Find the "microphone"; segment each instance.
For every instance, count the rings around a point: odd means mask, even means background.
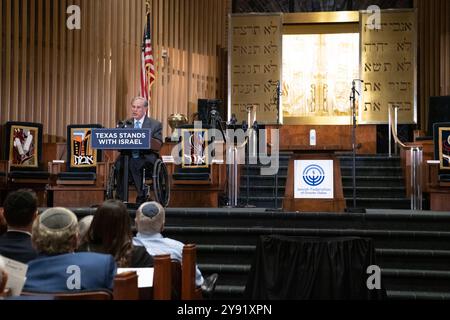
[[[123,121],[118,121],[117,125],[116,123],[116,128],[123,128],[124,126],[124,125]]]
[[[131,126],[133,126],[133,122],[130,120],[126,120],[125,125],[124,127]]]
[[[237,121],[236,115],[234,114],[232,114],[229,124],[232,125],[236,125]]]
[[[248,129],[248,125],[246,121],[244,119],[242,122],[242,128],[245,133]]]
[[[257,121],[254,121],[253,126],[252,125],[253,130],[257,131],[259,127],[259,125]]]

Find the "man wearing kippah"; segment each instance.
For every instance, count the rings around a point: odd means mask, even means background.
[[[65,208],[49,208],[34,220],[32,231],[32,243],[39,253],[38,258],[29,262],[24,290],[28,292],[73,292],[85,290],[101,290],[105,289],[112,290],[114,277],[116,273],[116,263],[111,255],[87,252],[75,252],[79,243],[79,233],[77,217],[73,212]]]
[[[133,240],[133,244],[137,246],[144,246],[149,254],[153,256],[158,255],[170,254],[171,258],[181,262],[184,244],[176,240],[168,238],[164,238],[161,233],[164,227],[165,221],[165,210],[158,202],[146,202],[141,205],[136,212],[136,216],[135,220],[136,226],[138,232],[136,236]],[[200,271],[196,266],[196,285],[201,286],[204,280]]]

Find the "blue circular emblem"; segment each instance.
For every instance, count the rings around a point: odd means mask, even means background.
[[[307,185],[314,187],[318,186],[323,183],[323,182],[325,178],[325,173],[322,167],[318,165],[311,165],[307,167],[306,167],[304,171],[303,172],[303,179]]]

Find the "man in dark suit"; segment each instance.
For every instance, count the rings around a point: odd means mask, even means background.
[[[77,218],[73,212],[65,208],[50,208],[43,212],[33,223],[32,234],[33,244],[39,253],[38,258],[29,262],[24,291],[35,292],[57,292],[89,290],[113,289],[113,282],[116,271],[116,263],[111,255],[87,252],[75,252],[79,243],[79,232]]]
[[[159,156],[158,155],[162,145],[162,126],[161,122],[147,116],[148,110],[148,102],[145,98],[139,97],[135,97],[131,102],[131,110],[132,118],[126,121],[125,127],[130,128],[150,128],[152,137],[151,142],[151,149],[147,150],[133,150],[129,158],[129,173],[136,187],[138,194],[136,199],[136,203],[140,204],[146,201],[146,197],[143,184],[143,169],[148,168],[155,163]],[[117,159],[116,164],[117,188],[118,197],[123,200],[127,201],[129,199],[124,199],[123,180],[123,155]]]
[[[8,226],[8,231],[0,237],[0,254],[8,258],[19,261],[23,263],[27,263],[31,260],[37,257],[37,253],[32,246],[31,239],[31,230],[33,222],[37,215],[37,199],[34,192],[26,190],[21,190],[10,193],[4,201],[4,217]]]

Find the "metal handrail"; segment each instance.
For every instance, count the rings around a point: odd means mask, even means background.
[[[422,210],[422,174],[421,174],[423,159],[423,150],[422,146],[408,146],[401,141],[398,137],[397,132],[398,106],[394,105],[389,105],[389,126],[391,130],[389,137],[393,136],[395,143],[408,152],[409,152],[411,161],[411,177],[410,181],[411,193],[411,210]],[[391,155],[391,144],[389,142],[389,152],[390,157]],[[395,117],[393,120],[392,113],[393,108]]]
[[[238,189],[237,187],[238,183],[237,179],[238,175],[238,158],[237,160],[238,149],[245,148],[248,142],[248,136],[246,136],[244,142],[238,145],[234,145],[230,148],[232,153],[233,165],[230,165],[230,170],[228,180],[228,191],[229,207],[238,207]]]

